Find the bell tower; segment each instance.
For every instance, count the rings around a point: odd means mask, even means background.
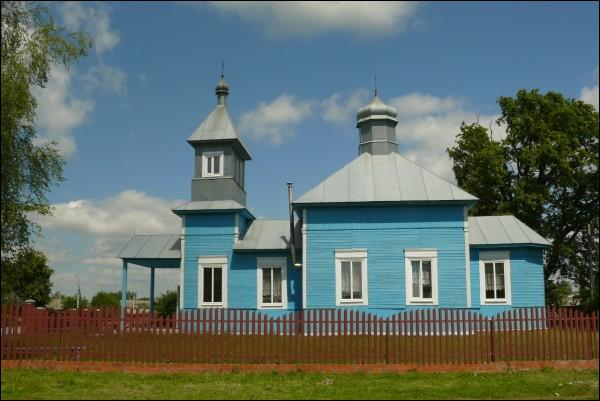
[[[239,136],[227,109],[226,101],[229,93],[229,88],[222,75],[215,89],[217,100],[216,106],[208,116],[186,141],[195,149],[195,171],[191,187],[191,201],[234,201],[245,207],[246,203],[246,193],[244,189],[244,183],[245,161],[252,159]]]
[[[386,104],[378,97],[376,89],[372,101],[357,112],[357,126],[360,136],[359,155],[366,152],[375,155],[383,155],[398,151],[395,128],[398,122],[397,117],[397,112],[395,108]]]

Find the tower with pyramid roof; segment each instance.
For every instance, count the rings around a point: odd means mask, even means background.
[[[227,97],[229,93],[229,88],[222,75],[215,89],[217,104],[208,116],[186,141],[195,149],[195,171],[191,187],[191,202],[217,202],[213,205],[236,204],[245,208],[246,202],[246,193],[244,189],[244,183],[245,161],[252,159],[247,149],[239,135],[227,109]]]

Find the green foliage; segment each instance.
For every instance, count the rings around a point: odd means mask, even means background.
[[[588,289],[581,289],[575,298],[579,305],[579,309],[583,310],[585,312],[590,313],[599,310],[599,302],[600,302],[598,289],[597,287],[593,292]]]
[[[552,246],[545,255],[545,273],[547,293],[554,298],[550,277],[558,273],[562,276],[574,280],[580,288],[598,288],[598,233],[599,183],[598,163],[599,157],[599,116],[592,106],[576,99],[565,99],[561,94],[553,92],[542,94],[537,90],[520,90],[515,97],[499,97],[498,102],[502,113],[497,123],[506,126],[506,138],[495,141],[489,138],[487,129],[477,124],[462,125],[455,144],[448,152],[453,161],[458,185],[481,199],[478,205],[470,211],[472,215],[494,215],[511,213],[552,242]],[[588,224],[592,232],[591,238],[587,234]],[[593,277],[589,273],[591,266],[594,270]]]
[[[2,303],[13,303],[22,302],[29,299],[35,300],[37,306],[44,306],[50,301],[51,289],[50,277],[54,271],[48,265],[46,257],[40,252],[29,248],[28,250],[19,254],[18,257],[3,261],[1,267]]]
[[[176,312],[177,308],[177,293],[173,291],[167,291],[157,298],[155,304],[155,310],[158,315],[162,317],[170,316]]]
[[[569,306],[569,298],[573,293],[570,283],[564,281],[558,282],[551,281],[548,285],[546,289],[546,303],[553,306],[558,307],[565,306]]]
[[[490,139],[487,129],[476,123],[468,125],[463,122],[456,140],[456,147],[447,150],[454,163],[453,170],[458,184],[481,199],[469,212],[473,215],[487,215],[502,212],[509,193],[510,173],[506,164],[506,151],[499,143]]]
[[[76,309],[77,307],[77,295],[73,295],[75,296],[63,296],[62,299],[62,308],[65,309]],[[86,308],[88,307],[90,303],[89,302],[85,297],[81,297],[79,300],[79,308]]]
[[[112,292],[108,292],[100,291],[95,294],[90,303],[91,306],[99,308],[106,307],[111,307],[116,308],[120,306],[120,293]]]
[[[32,237],[40,228],[30,220],[31,213],[46,215],[52,213],[46,195],[52,185],[63,180],[62,171],[64,162],[53,143],[37,145],[34,125],[36,118],[36,100],[31,90],[33,86],[44,87],[48,81],[48,73],[53,64],[60,63],[66,66],[85,55],[92,41],[83,33],[70,33],[55,24],[46,8],[29,2],[3,1],[1,5],[1,85],[2,89],[1,104],[1,228],[2,234],[0,244],[2,260],[17,257],[19,253],[27,252]]]

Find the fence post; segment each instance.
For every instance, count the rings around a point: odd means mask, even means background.
[[[495,338],[495,327],[494,320],[496,320],[492,317],[489,321],[490,321],[490,326],[491,346],[491,353],[490,358],[491,362],[495,362],[496,360]]]
[[[390,322],[388,317],[386,320],[386,328],[385,347],[385,363],[387,364],[391,363],[389,361],[389,340],[390,326],[389,324]]]

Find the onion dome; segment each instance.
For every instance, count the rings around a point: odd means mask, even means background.
[[[371,102],[358,110],[356,118],[357,118],[357,124],[370,120],[380,120],[384,119],[391,120],[397,123],[397,110],[393,107],[384,103],[377,95],[377,91],[375,94]]]

